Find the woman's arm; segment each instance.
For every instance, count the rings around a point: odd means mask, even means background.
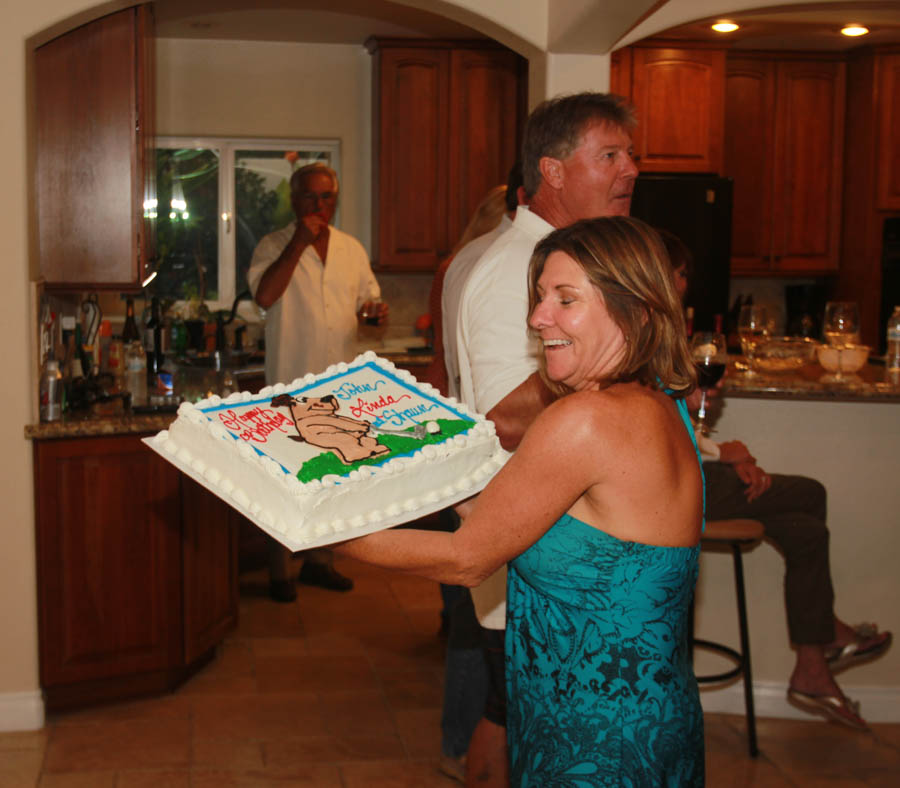
[[[471,587],[479,584],[502,565],[534,544],[600,477],[602,470],[597,456],[603,442],[597,426],[596,400],[599,395],[572,395],[556,402],[539,416],[524,438],[518,450],[478,497],[473,510],[455,533],[402,529],[386,530],[335,546],[336,552],[387,568],[419,575],[445,583]]]

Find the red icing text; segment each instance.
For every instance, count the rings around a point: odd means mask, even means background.
[[[403,394],[397,398],[392,395],[386,395],[382,394],[379,399],[371,401],[366,401],[358,397],[356,405],[350,405],[350,411],[354,417],[359,418],[364,415],[373,416],[377,415],[377,411],[381,410],[391,405],[396,404],[402,400],[411,398],[410,394]]]
[[[220,413],[219,417],[223,425],[232,432],[237,433],[242,440],[265,444],[269,435],[274,432],[287,433],[293,428],[292,420],[279,412],[268,408],[255,407],[239,415],[232,410]]]

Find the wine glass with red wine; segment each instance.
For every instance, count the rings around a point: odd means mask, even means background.
[[[708,390],[716,385],[721,379],[725,372],[727,361],[726,339],[723,334],[716,332],[699,332],[694,335],[691,341],[691,353],[698,376],[698,384],[701,389],[701,400],[696,419],[702,435],[709,435],[710,430],[706,422],[707,413],[706,408]]]

